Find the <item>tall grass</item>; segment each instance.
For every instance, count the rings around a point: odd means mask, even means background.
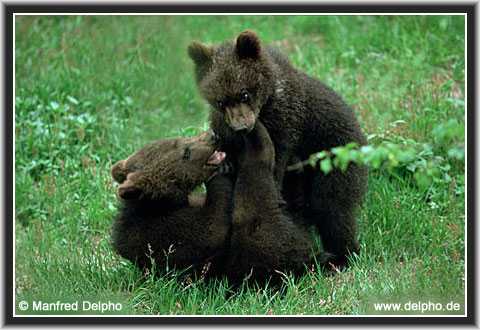
[[[371,171],[367,199],[358,214],[360,254],[352,258],[352,267],[332,277],[322,277],[315,269],[300,279],[285,275],[285,284],[280,288],[264,288],[246,285],[232,292],[226,280],[205,283],[172,271],[156,279],[141,272],[113,252],[109,236],[117,202],[115,186],[109,174],[110,165],[154,139],[175,135],[192,135],[207,129],[209,108],[196,91],[192,64],[185,53],[189,40],[217,43],[230,39],[245,28],[255,30],[265,43],[280,48],[297,67],[324,81],[340,93],[355,110],[366,134],[388,133],[400,139],[434,143],[432,132],[437,126],[450,120],[465,123],[464,94],[464,17],[458,16],[200,16],[15,16],[15,302],[26,299],[47,300],[62,296],[70,299],[117,298],[124,304],[126,313],[162,315],[179,314],[316,314],[371,314],[371,301],[412,300],[454,300],[464,307],[465,281],[465,164],[440,151],[437,155],[447,159],[449,179],[435,180],[427,187],[418,187],[411,176],[395,177],[385,170]],[[390,124],[401,119],[401,126]]]

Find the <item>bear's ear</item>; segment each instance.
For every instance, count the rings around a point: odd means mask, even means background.
[[[239,34],[236,39],[234,49],[236,54],[241,58],[249,58],[256,59],[259,57],[261,49],[260,39],[253,31],[247,30]]]
[[[157,201],[163,201],[172,205],[183,204],[188,201],[188,193],[178,182],[172,181],[159,181],[153,180],[143,173],[134,173],[136,172],[128,174],[126,181],[118,187],[117,192],[119,197],[125,200],[142,199],[149,199]]]
[[[126,159],[121,161],[119,161],[112,166],[110,172],[111,170],[111,174],[115,181],[119,183],[123,183],[125,181],[127,174],[125,168]]]
[[[125,180],[119,187],[118,186],[117,193],[120,198],[128,200],[129,199],[139,199],[140,197],[144,191],[144,187],[141,185],[141,181],[136,178],[138,177],[134,174],[136,173],[132,173],[127,176],[126,182]]]
[[[208,62],[209,62],[213,53],[213,49],[214,49],[212,45],[206,45],[195,41],[191,41],[187,48],[187,49],[189,57],[192,59],[197,66],[202,66]]]

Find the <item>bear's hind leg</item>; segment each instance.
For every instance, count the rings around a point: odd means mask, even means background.
[[[311,187],[310,202],[310,206],[311,216],[315,223],[322,240],[322,242],[325,252],[333,255],[329,261],[340,268],[347,266],[348,262],[347,255],[358,252],[357,234],[355,212],[358,205],[362,202],[365,192],[367,173],[365,168],[350,164],[345,173],[337,169],[327,175],[320,173],[315,174]]]

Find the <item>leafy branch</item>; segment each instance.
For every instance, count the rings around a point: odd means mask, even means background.
[[[451,181],[449,173],[452,166],[460,166],[464,164],[465,154],[465,131],[464,124],[451,120],[446,123],[438,126],[432,130],[432,142],[419,142],[401,137],[389,132],[377,135],[372,135],[368,137],[370,144],[365,146],[358,146],[354,141],[342,146],[336,147],[313,154],[306,160],[288,167],[288,171],[298,170],[305,166],[318,167],[326,174],[337,168],[344,172],[350,163],[366,166],[372,170],[386,169],[399,178],[411,172],[419,186],[429,186],[434,180]],[[404,121],[396,121],[390,125],[394,126]]]

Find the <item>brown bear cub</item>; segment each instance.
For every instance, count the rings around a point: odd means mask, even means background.
[[[113,246],[119,254],[142,268],[150,268],[152,259],[161,267],[167,265],[171,268],[184,269],[193,265],[195,269],[200,269],[207,263],[217,264],[214,258],[219,258],[227,239],[231,224],[227,215],[230,211],[233,188],[232,178],[226,174],[214,175],[224,161],[225,153],[217,151],[218,141],[212,131],[192,138],[179,137],[163,139],[141,149],[126,159],[118,162],[111,167],[111,174],[120,185],[117,191],[121,201],[120,210],[112,232]],[[206,196],[191,194],[193,189],[206,181]]]
[[[211,104],[211,128],[221,137],[222,147],[229,155],[235,155],[242,147],[241,132],[252,130],[256,122],[264,123],[275,146],[275,179],[288,208],[296,212],[305,209],[305,217],[315,224],[321,236],[324,249],[333,256],[330,261],[340,266],[346,265],[348,253],[357,251],[356,229],[354,211],[364,197],[367,179],[366,168],[350,164],[345,172],[336,169],[327,175],[313,168],[306,168],[300,173],[286,172],[286,166],[308,158],[313,153],[354,142],[360,145],[366,144],[366,139],[354,113],[339,95],[323,83],[294,68],[284,56],[274,50],[263,47],[258,36],[250,31],[244,31],[232,42],[226,42],[218,46],[206,45],[192,41],[188,47],[188,54],[195,64],[196,81],[201,95]]]
[[[230,284],[239,285],[246,276],[252,281],[265,281],[274,276],[275,284],[281,277],[275,270],[301,273],[311,261],[311,240],[305,228],[293,222],[283,211],[273,175],[274,161],[274,148],[266,128],[258,121],[253,130],[243,136],[246,145],[240,156],[240,164],[235,190],[230,168],[219,168],[226,157],[225,153],[216,151],[216,143],[211,132],[190,139],[180,138],[163,139],[141,149],[128,158],[113,165],[111,170],[113,178],[120,183],[118,194],[123,201],[112,235],[114,248],[120,255],[142,267],[152,268],[152,260],[161,267],[167,265],[171,268],[184,269],[192,265],[199,272],[207,262],[210,266],[208,276],[227,276]],[[190,194],[195,187],[206,180],[206,197]]]

